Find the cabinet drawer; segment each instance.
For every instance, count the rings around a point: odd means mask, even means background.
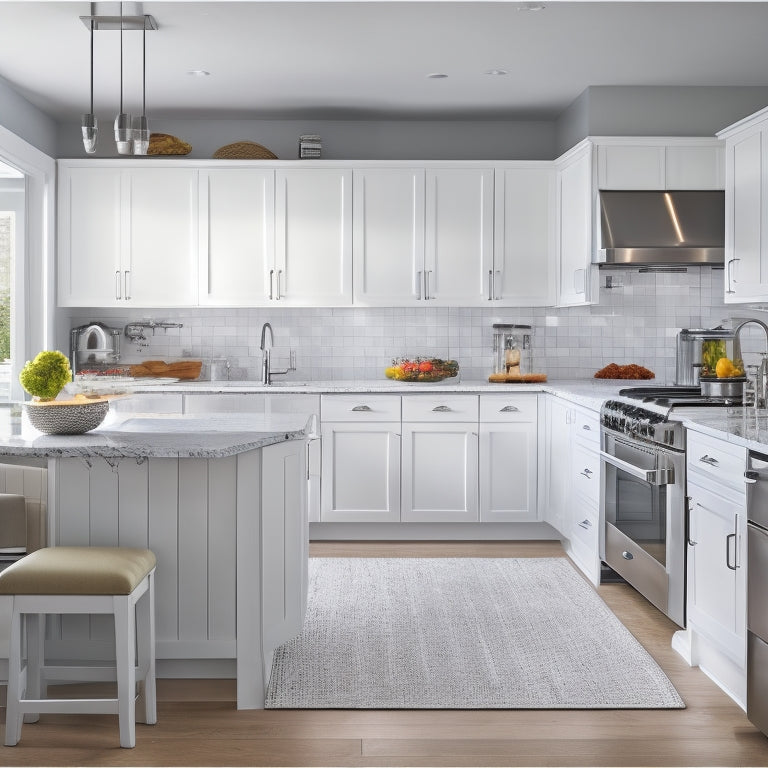
[[[687,435],[687,460],[689,472],[694,473],[699,479],[708,478],[715,486],[715,491],[724,486],[745,495],[744,473],[746,466],[746,449],[711,436],[688,430]]]
[[[480,395],[480,421],[485,423],[498,422],[535,422],[537,418],[537,394],[525,395],[521,394],[513,395],[500,394],[498,395]]]
[[[593,514],[591,510],[578,503],[574,511],[574,515],[571,534],[572,539],[579,542],[584,545],[592,556],[597,556],[598,553],[599,541],[598,517]]]
[[[379,395],[355,394],[353,395],[321,395],[321,421],[400,421],[400,395]]]
[[[595,450],[599,450],[600,436],[599,413],[585,409],[577,408],[575,411],[575,418],[573,435],[575,439],[589,445],[594,446]]]
[[[438,396],[430,394],[426,395],[402,396],[402,415],[403,421],[424,421],[477,422],[479,410],[478,395],[454,395]]]
[[[593,505],[594,510],[598,510],[599,500],[600,476],[600,462],[598,452],[590,450],[578,444],[574,444],[571,463],[573,490]]]

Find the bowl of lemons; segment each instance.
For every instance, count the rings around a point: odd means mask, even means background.
[[[737,400],[743,399],[746,378],[742,360],[735,360],[725,357],[719,357],[714,366],[714,371],[711,367],[702,367],[702,373],[700,377],[701,394],[707,397],[725,398]]]

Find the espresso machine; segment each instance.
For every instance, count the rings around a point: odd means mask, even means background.
[[[113,366],[120,358],[120,338],[122,334],[122,329],[111,328],[100,322],[95,322],[73,328],[70,337],[70,365],[74,376],[84,368],[90,369],[103,370]]]

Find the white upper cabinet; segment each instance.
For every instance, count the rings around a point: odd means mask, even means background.
[[[424,239],[425,213],[425,172],[423,168],[364,168],[353,171],[354,196],[353,201],[353,255],[354,303],[360,305],[396,306],[414,304],[423,299]]]
[[[725,303],[760,302],[768,301],[768,110],[764,110],[718,134],[726,143],[725,278]]]
[[[424,276],[424,298],[432,304],[443,306],[473,306],[487,299],[488,283],[486,277],[493,268],[494,170],[487,168],[429,168],[426,173],[426,218]]]
[[[199,304],[213,306],[252,306],[270,303],[269,284],[270,269],[274,270],[274,170],[238,169],[206,169],[200,172],[200,209],[208,214],[200,216],[200,249]]]
[[[62,306],[188,306],[197,304],[197,248],[198,207],[197,170],[183,168],[92,166],[85,164],[59,164],[58,302]]]
[[[352,304],[352,170],[318,167],[316,168],[277,170],[275,216],[276,226],[274,267],[270,271],[270,293],[275,300],[291,306],[338,306]]]
[[[594,279],[592,261],[593,238],[592,233],[593,192],[592,177],[592,144],[585,140],[556,161],[557,173],[557,246],[558,256],[557,305],[562,306],[584,305],[591,302],[594,289]]]
[[[608,140],[603,138],[594,138],[597,148],[597,181],[599,189],[610,190],[695,190],[724,188],[724,152],[721,141],[704,138],[679,138],[651,137]]]
[[[554,232],[556,196],[555,171],[552,163],[525,163],[517,167],[497,168],[495,174],[495,203],[494,254],[492,271],[488,273],[488,297],[497,306],[552,306],[555,302],[556,282]]]

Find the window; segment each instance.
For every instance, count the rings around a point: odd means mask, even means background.
[[[8,401],[10,397],[12,318],[11,304],[12,294],[13,255],[15,251],[16,227],[16,216],[14,211],[8,211],[0,210],[0,402]]]

